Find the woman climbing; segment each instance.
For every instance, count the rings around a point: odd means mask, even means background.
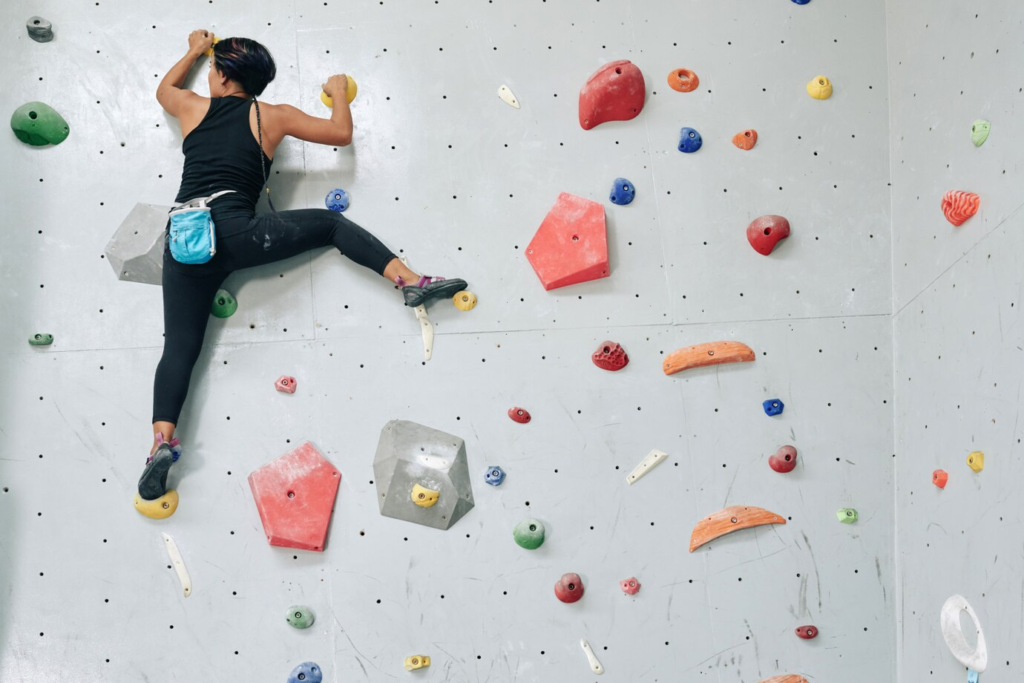
[[[278,146],[286,135],[310,142],[335,146],[348,146],[352,139],[352,119],[346,95],[348,81],[344,75],[332,75],[322,87],[335,102],[330,120],[313,117],[290,105],[256,102],[276,74],[274,59],[262,44],[246,38],[226,38],[214,44],[212,33],[199,29],[188,35],[189,52],[168,72],[157,89],[157,99],[165,110],[180,121],[185,159],[177,204],[232,190],[209,202],[216,233],[216,254],[205,263],[191,264],[179,263],[168,248],[164,249],[162,278],[165,335],[164,350],[155,375],[153,418],[154,442],[137,490],[141,499],[154,501],[165,494],[168,470],[181,452],[173,434],[186,397],[192,370],[200,353],[213,299],[225,278],[233,271],[283,260],[319,247],[333,246],[349,259],[374,271],[401,287],[406,305],[417,306],[435,298],[449,298],[467,286],[463,280],[421,276],[408,268],[377,238],[336,211],[324,209],[304,209],[255,214],[255,208]],[[208,79],[210,98],[181,88],[192,65],[212,46]]]

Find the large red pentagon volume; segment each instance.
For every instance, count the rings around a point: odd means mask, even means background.
[[[311,443],[307,442],[249,474],[248,480],[270,545],[317,551],[323,551],[331,515],[342,475],[327,461]]]
[[[600,203],[562,192],[545,218],[527,248],[527,257],[546,290],[553,289],[609,276],[607,236],[604,209]]]
[[[637,116],[642,109],[645,101],[645,84],[643,76],[639,68],[628,60],[618,60],[605,65],[592,74],[580,91],[579,100],[579,121],[582,128],[588,130],[604,122],[629,120]]]

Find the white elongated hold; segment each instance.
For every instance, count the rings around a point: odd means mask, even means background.
[[[640,462],[626,478],[628,483],[632,484],[642,477],[667,457],[667,453],[654,449]]]
[[[598,660],[589,643],[586,638],[581,638],[581,645],[588,659],[592,672],[599,675],[604,673],[604,668]]]
[[[498,90],[498,95],[504,102],[517,109],[521,109],[518,101],[510,89],[506,85],[502,85]]]
[[[427,317],[425,305],[421,305],[414,308],[417,320],[420,322],[424,347],[425,360],[428,361],[432,358],[432,350],[434,338],[434,332],[432,324]]]
[[[189,597],[192,589],[191,580],[180,553],[173,539],[167,533],[161,533],[169,556],[183,589],[184,597]]]
[[[977,616],[965,598],[959,595],[953,595],[947,599],[942,608],[940,616],[941,631],[948,648],[957,660],[969,669],[980,673],[985,671],[988,659],[987,646],[981,626]],[[967,642],[961,626],[960,616],[962,611],[966,611],[975,625],[977,634],[976,646],[972,648]]]

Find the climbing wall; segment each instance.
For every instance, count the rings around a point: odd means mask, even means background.
[[[1024,219],[1021,212],[1020,169],[1024,156],[1018,115],[1024,99],[1019,69],[1024,53],[1019,37],[1024,7],[1009,1],[969,4],[902,1],[888,3],[892,144],[896,445],[900,680],[963,681],[965,668],[948,652],[940,632],[939,612],[948,596],[962,594],[976,611],[988,645],[989,663],[982,681],[1014,681],[1024,679],[1022,585],[1020,481],[1024,473],[1021,457],[1021,283]],[[966,190],[981,196],[980,211],[958,228],[946,221],[939,205],[948,190]],[[972,144],[971,124],[979,119],[991,122],[990,135],[981,147]],[[985,453],[984,469],[977,474],[966,465],[969,452]],[[939,468],[949,473],[945,490],[932,485],[932,472]]]
[[[302,660],[318,661],[326,681],[754,681],[789,673],[832,683],[891,680],[896,664],[893,473],[893,356],[886,22],[883,0],[678,3],[617,0],[173,2],[22,3],[3,5],[0,83],[8,110],[37,99],[63,113],[72,132],[59,146],[36,148],[0,134],[5,215],[0,338],[5,385],[0,410],[0,681],[281,680]],[[344,187],[353,199],[347,214],[426,272],[465,277],[480,300],[472,312],[434,303],[434,359],[424,362],[418,323],[390,286],[327,250],[231,275],[225,285],[240,301],[237,314],[212,321],[179,430],[185,453],[170,475],[182,504],[167,521],[141,518],[130,504],[150,441],[152,376],[163,345],[160,288],[115,279],[103,247],[136,202],[171,203],[182,167],[180,127],[155,102],[155,86],[185,50],[187,33],[199,26],[264,42],[277,59],[278,77],[263,96],[326,117],[319,88],[330,73],[351,72],[359,82],[353,146],[338,149],[288,141],[277,149],[271,184],[278,209],[320,207],[331,188]],[[379,515],[372,462],[381,428],[392,419],[412,420],[465,438],[476,507],[446,532]],[[308,440],[342,473],[324,553],[268,546],[246,476]],[[561,191],[605,205],[611,276],[546,292],[523,252]],[[632,60],[646,78],[646,104],[636,119],[581,129],[577,95],[589,75],[616,58]],[[764,507],[787,522],[736,532],[689,553],[690,530],[705,516],[732,505]],[[756,361],[663,375],[661,361],[679,347],[720,340],[742,341],[754,350]],[[747,223],[766,213],[788,217],[793,233],[766,258],[746,243]],[[631,363],[616,374],[596,368],[589,357],[605,339],[623,344]],[[515,545],[511,528],[527,516],[544,522],[548,540],[534,552]],[[567,571],[581,575],[587,594],[572,605],[556,601],[552,586]],[[173,537],[191,574],[192,595],[184,597],[160,532]],[[923,660],[938,648],[931,624],[939,594],[921,597]],[[799,449],[799,465],[787,475],[771,471],[767,458],[786,443]],[[655,447],[669,458],[631,487],[625,476]],[[29,40],[23,23],[35,13],[53,21],[55,40]],[[284,621],[288,605],[309,604],[318,620],[302,632]],[[699,74],[699,89],[676,93],[666,77],[681,66]],[[616,176],[633,182],[637,198],[626,207],[607,200]],[[989,483],[1011,462],[1005,438],[990,449]],[[681,127],[698,129],[705,144],[693,155],[677,151]],[[835,85],[829,100],[811,99],[804,86],[820,73]],[[893,73],[907,81],[945,70],[937,59]],[[996,199],[961,230],[996,229]],[[1012,148],[1010,125],[998,124],[984,154]],[[973,116],[964,97],[962,125],[937,108],[929,116],[960,134]],[[729,141],[748,127],[759,131],[757,147],[743,152]],[[578,642],[587,637],[607,673],[594,676]],[[412,653],[432,656],[430,668],[406,674],[401,660]],[[908,117],[925,155],[938,155],[915,117]],[[959,450],[951,494],[969,489]],[[531,424],[514,424],[505,412],[517,404],[532,412]],[[508,472],[500,488],[483,483],[489,464]],[[273,391],[281,373],[299,382],[293,396]],[[37,331],[55,335],[51,347],[30,347],[25,340]],[[206,67],[198,67],[187,84],[206,96]],[[949,232],[939,216],[901,222]],[[967,304],[975,316],[989,306],[979,288]],[[782,399],[784,414],[766,417],[762,400]],[[514,110],[496,96],[504,83],[522,105]],[[643,588],[624,596],[617,582],[635,575]],[[857,509],[856,524],[839,524],[837,509]],[[923,177],[946,189],[931,158]],[[804,641],[793,630],[810,623],[821,632]],[[964,577],[983,566],[959,553]],[[911,281],[897,268],[897,292],[910,292]],[[925,285],[956,258],[923,272]],[[931,94],[947,107],[952,85]],[[966,430],[944,444],[970,445]],[[998,529],[993,507],[982,534]]]

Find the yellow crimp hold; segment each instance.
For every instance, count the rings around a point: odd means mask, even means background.
[[[358,90],[357,84],[351,76],[346,74],[347,84],[346,96],[350,105],[355,98]],[[320,98],[323,104],[329,108],[333,108],[333,98],[327,95],[325,92],[321,91]]]
[[[832,94],[833,89],[831,83],[828,78],[822,75],[819,75],[809,81],[807,85],[807,93],[813,98],[821,100],[828,99]]]
[[[154,519],[164,519],[174,514],[179,502],[177,491],[172,489],[159,498],[154,500],[144,500],[136,493],[134,500],[135,507],[138,512],[147,517]]]
[[[477,304],[477,296],[471,292],[465,290],[456,293],[453,298],[453,302],[457,309],[464,311],[472,310]]]
[[[439,496],[439,491],[428,489],[416,483],[412,489],[411,498],[412,502],[421,507],[428,508],[437,503]]]
[[[212,56],[213,52],[213,50],[212,45],[211,47],[204,51],[204,55],[207,56]],[[213,44],[219,43],[220,39],[214,36],[213,39]]]
[[[967,464],[975,473],[982,471],[984,467],[984,453],[980,451],[970,452],[967,458]]]
[[[421,655],[415,655],[404,658],[404,667],[407,671],[411,671],[430,666],[431,660],[429,656]]]

